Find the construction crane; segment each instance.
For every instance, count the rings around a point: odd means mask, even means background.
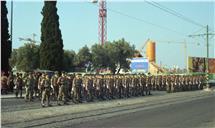
[[[40,42],[35,40],[36,34],[34,32],[32,35],[32,38],[27,38],[19,37],[19,40],[22,41],[27,41],[28,44],[31,44],[31,46],[37,44],[35,43],[40,43]]]
[[[32,38],[27,38],[19,37],[19,40],[22,41],[26,41],[28,42],[23,44],[29,44],[31,48],[34,48],[32,47],[36,45],[36,43],[40,43],[40,42],[35,40],[36,35],[37,36],[34,32],[32,35]]]
[[[149,37],[145,42],[140,48],[138,51],[139,51],[141,55],[141,52],[143,57],[145,55],[146,57],[146,52],[144,50],[145,47],[150,40]]]
[[[98,39],[100,44],[103,45],[104,45],[107,40],[107,11],[106,4],[106,0],[91,0],[91,3],[95,3],[94,4],[98,3],[99,10],[98,19]]]

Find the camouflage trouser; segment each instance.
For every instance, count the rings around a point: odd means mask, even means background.
[[[171,88],[170,84],[166,84],[166,89],[167,93],[170,93],[170,88]]]
[[[119,98],[123,98],[123,86],[121,84],[118,89],[119,97]]]
[[[198,87],[199,91],[201,89],[203,89],[203,84],[201,83],[199,83]]]
[[[54,99],[57,100],[59,92],[59,86],[53,86]]]
[[[20,97],[22,97],[22,87],[17,87],[15,91],[15,94],[17,98],[20,93]]]
[[[125,95],[126,97],[130,97],[129,93],[130,93],[129,89],[130,91],[129,87],[130,88],[127,84],[126,86],[125,89]]]
[[[47,105],[50,105],[50,89],[45,88],[42,92],[42,96],[41,103],[43,106],[45,103],[45,99],[47,101]]]
[[[143,86],[142,84],[140,89],[141,91],[141,96],[142,96],[146,95],[144,94],[145,88],[144,84]]]
[[[74,87],[74,91],[73,94],[74,92],[73,100],[79,102],[81,102],[81,88],[77,86]]]
[[[171,90],[170,88],[171,92],[175,92],[175,85],[173,84],[171,84]]]
[[[59,88],[59,92],[57,100],[59,105],[59,101],[63,101],[63,103],[66,103],[66,89],[65,85],[61,85]]]
[[[25,100],[27,100],[32,101],[33,95],[33,88],[27,87],[26,86],[26,91]]]
[[[87,99],[86,97],[87,101],[93,101],[93,88],[89,88],[87,91]]]
[[[147,85],[145,89],[146,93],[144,94],[148,95],[151,95],[151,91],[150,93],[152,87],[150,86],[152,85],[148,85],[148,87]]]

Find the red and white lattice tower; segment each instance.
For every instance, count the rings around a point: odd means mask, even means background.
[[[99,19],[98,17],[99,22],[98,27],[98,31],[99,43],[102,45],[104,45],[107,40],[107,13],[106,4],[106,0],[99,0]]]

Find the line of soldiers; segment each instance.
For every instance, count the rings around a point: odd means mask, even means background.
[[[160,75],[156,76],[136,75],[91,75],[93,74],[83,76],[79,74],[68,74],[64,72],[60,74],[56,71],[55,74],[51,76],[45,73],[28,73],[26,76],[22,77],[22,74],[17,74],[14,80],[16,97],[17,97],[19,93],[21,98],[22,94],[22,87],[25,86],[26,92],[25,101],[33,101],[33,98],[38,97],[41,99],[41,106],[51,106],[50,101],[51,99],[57,102],[58,105],[67,104],[70,99],[75,103],[80,103],[84,101],[91,102],[97,100],[109,100],[119,98],[125,98],[134,97],[138,96],[151,95],[151,90],[155,90],[171,92],[187,91],[192,90],[202,89],[205,80],[205,76],[201,75],[194,75],[196,76],[188,75]]]

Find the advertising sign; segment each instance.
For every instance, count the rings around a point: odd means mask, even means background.
[[[215,74],[215,58],[211,58],[208,60],[209,68],[209,73],[211,73]]]
[[[189,57],[188,60],[188,67],[190,72],[206,72],[206,59],[205,58],[195,57]]]
[[[144,58],[134,58],[130,60],[132,61],[131,62],[130,66],[131,70],[144,70],[142,71],[147,72],[149,67],[149,63],[148,59]]]
[[[207,58],[199,57],[189,57],[188,60],[188,70],[191,72],[206,72],[207,70],[207,66],[208,64],[208,69],[209,73],[215,73],[215,58],[209,58],[207,62]]]

